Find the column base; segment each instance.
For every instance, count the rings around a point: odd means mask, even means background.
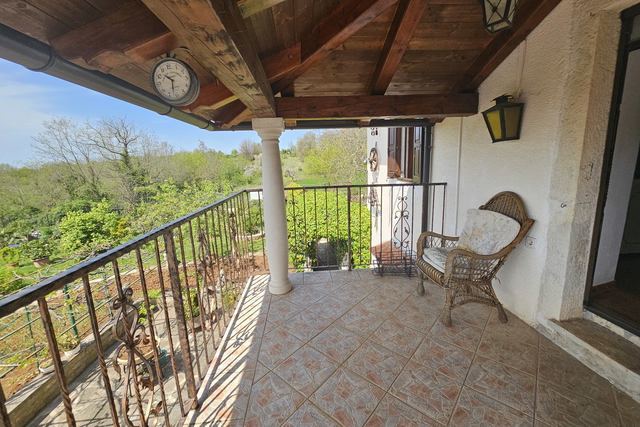
[[[283,281],[275,281],[270,278],[269,283],[269,293],[276,295],[280,295],[288,293],[292,288],[291,282],[288,277]]]

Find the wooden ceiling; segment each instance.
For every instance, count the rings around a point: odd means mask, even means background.
[[[481,7],[477,0],[238,0],[87,0],[3,0],[0,4],[0,23],[51,45],[60,56],[80,66],[110,74],[151,93],[149,74],[154,63],[168,52],[182,46],[189,48],[174,51],[177,57],[189,63],[197,73],[202,87],[199,97],[194,103],[182,109],[213,121],[221,128],[231,128],[254,117],[283,117],[290,127],[303,120],[353,118],[365,122],[377,118],[440,118],[476,114],[478,100],[476,90],[482,82],[553,9],[561,0],[521,0],[511,29],[490,36],[483,28]]]

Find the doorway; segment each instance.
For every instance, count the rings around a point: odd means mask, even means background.
[[[640,333],[640,123],[640,73],[640,8],[636,6],[622,13],[622,30],[610,120],[604,171],[606,182],[602,190],[602,208],[599,214],[600,222],[597,226],[597,246],[590,283],[586,287],[585,308],[636,334]]]

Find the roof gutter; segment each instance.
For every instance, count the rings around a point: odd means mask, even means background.
[[[23,34],[4,25],[0,24],[0,57],[23,66],[32,71],[41,72],[67,81],[158,113],[206,130],[214,130],[214,124],[210,121],[192,114],[186,113],[163,102],[158,97],[116,77],[97,71],[85,69],[58,56],[52,47],[35,39]]]

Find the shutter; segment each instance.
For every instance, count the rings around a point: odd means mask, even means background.
[[[388,169],[387,176],[390,178],[396,178],[401,176],[401,172],[399,164],[399,156],[401,156],[401,149],[400,145],[401,141],[401,128],[389,128],[388,149],[387,156],[388,162]]]
[[[422,151],[424,128],[415,128],[415,137],[413,147],[413,167],[412,182],[421,182],[422,166]]]

